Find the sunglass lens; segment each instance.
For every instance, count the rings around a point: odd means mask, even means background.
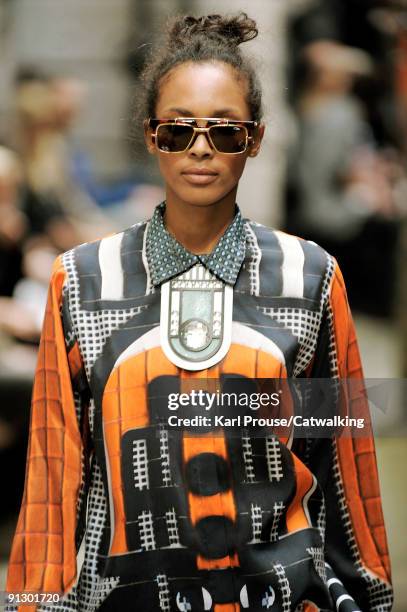
[[[240,153],[246,150],[247,142],[247,130],[242,126],[227,125],[223,126],[213,126],[210,130],[210,136],[215,147],[219,152],[228,153]]]
[[[157,145],[160,150],[166,152],[180,152],[186,150],[193,135],[193,130],[192,126],[176,124],[164,124],[157,127]]]

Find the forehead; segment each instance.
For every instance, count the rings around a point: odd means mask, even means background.
[[[169,74],[165,76],[160,85],[156,109],[157,116],[171,117],[180,115],[179,110],[187,111],[188,115],[199,117],[226,116],[242,120],[251,118],[246,99],[247,85],[234,68],[222,62],[210,62],[206,63],[188,62],[175,67]]]

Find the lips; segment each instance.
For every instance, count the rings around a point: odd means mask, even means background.
[[[218,173],[212,170],[205,168],[196,167],[192,167],[182,172],[182,175],[188,183],[196,185],[206,185],[211,183],[215,181],[218,176]]]

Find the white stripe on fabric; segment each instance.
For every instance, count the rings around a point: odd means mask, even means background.
[[[160,346],[160,326],[158,326],[153,328],[144,334],[127,347],[119,356],[116,361],[113,368],[114,369],[118,367],[127,360],[143,352],[146,352],[152,349]]]
[[[282,272],[282,279],[283,283],[282,292],[282,297],[287,297],[302,298],[304,293],[304,277],[303,273],[304,263],[304,253],[298,238],[282,232],[276,231],[275,233],[281,247],[283,253]]]
[[[343,586],[342,582],[338,579],[336,578],[332,578],[327,581],[327,586],[329,587],[333,584],[341,584],[339,585]]]
[[[313,477],[313,482],[311,487],[307,493],[305,495],[302,502],[303,508],[310,526],[312,526],[312,523],[308,507],[308,502],[312,494],[313,494],[317,487],[317,481],[314,475]]]
[[[121,247],[123,236],[123,232],[102,239],[99,248],[99,264],[102,278],[101,289],[101,300],[119,300],[123,298],[123,272],[121,260]]]
[[[285,358],[283,353],[276,343],[275,343],[264,335],[253,328],[237,322],[232,322],[232,340],[233,344],[241,345],[249,347],[255,350],[261,350],[274,356],[281,364],[285,365]]]
[[[148,230],[151,222],[150,221],[146,223],[143,238],[142,255],[142,259],[146,274],[146,288],[145,293],[147,295],[153,292],[154,288],[152,284],[150,271],[147,258],[146,249]]]
[[[336,607],[338,612],[341,605],[344,601],[348,601],[349,600],[355,603],[353,598],[350,596],[346,594],[344,594],[339,597],[336,602]]]

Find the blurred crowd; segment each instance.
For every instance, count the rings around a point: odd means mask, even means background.
[[[288,156],[286,190],[284,201],[285,229],[319,243],[339,259],[348,288],[352,309],[398,321],[407,348],[407,283],[405,267],[407,243],[407,0],[385,0],[374,2],[359,0],[318,0],[287,25],[288,97],[294,127]],[[141,183],[131,172],[124,172],[122,180],[106,184],[96,178],[89,155],[77,148],[70,134],[86,97],[86,85],[78,79],[44,73],[40,67],[22,67],[15,76],[14,107],[16,122],[12,142],[0,142],[0,402],[0,458],[4,465],[10,461],[23,474],[30,391],[51,268],[56,255],[82,242],[93,240],[148,216],[163,196],[161,188]],[[3,516],[18,509],[22,483],[15,485],[15,470],[10,473],[7,499],[1,510]]]
[[[59,76],[51,77],[34,68],[22,68],[16,76],[15,105],[17,125],[13,147],[0,145],[0,330],[2,334],[0,349],[0,365],[3,372],[17,373],[29,370],[35,360],[35,348],[39,338],[48,283],[52,264],[58,254],[81,243],[94,240],[114,230],[117,225],[109,213],[112,205],[136,204],[140,185],[127,178],[115,184],[104,185],[98,182],[93,174],[91,161],[84,152],[76,149],[70,138],[70,129],[80,111],[85,91],[84,85],[76,79]]]
[[[405,253],[405,221],[407,213],[407,112],[407,2],[395,0],[372,3],[328,0],[314,4],[312,9],[298,18],[291,26],[291,39],[296,52],[291,63],[291,102],[296,122],[296,132],[289,157],[286,221],[287,229],[320,244],[337,257],[343,271],[352,309],[383,317],[403,316],[398,310],[405,273],[402,264]]]
[[[115,183],[104,183],[97,179],[92,167],[92,160],[71,140],[71,129],[80,112],[86,92],[85,84],[76,79],[45,74],[38,67],[24,67],[19,69],[15,82],[15,104],[16,128],[13,132],[13,143],[0,143],[0,400],[2,408],[0,418],[0,459],[3,466],[12,461],[14,468],[10,473],[10,482],[5,484],[8,494],[0,512],[3,517],[17,509],[21,495],[22,478],[16,480],[15,473],[23,474],[31,388],[50,275],[53,263],[58,254],[84,242],[97,239],[124,226],[128,220],[133,223],[149,215],[154,205],[162,199],[162,190],[152,185],[143,185],[129,173]]]

